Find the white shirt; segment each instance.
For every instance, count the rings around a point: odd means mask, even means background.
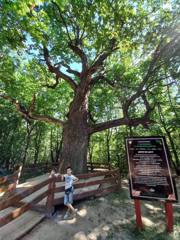
[[[70,175],[66,174],[64,175],[65,183],[65,189],[67,189],[73,186],[73,183],[76,178],[74,175]]]

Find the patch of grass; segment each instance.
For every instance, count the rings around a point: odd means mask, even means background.
[[[113,232],[108,233],[108,236],[106,238],[106,240],[114,240],[114,236]]]
[[[139,239],[144,240],[155,240],[153,239],[160,240],[174,240],[173,236],[169,234],[168,234],[165,232],[158,232],[158,229],[154,229],[146,228],[143,230],[137,230],[139,229],[134,230],[133,235],[134,235],[134,239],[141,240]]]
[[[107,194],[107,199],[113,202],[114,201],[124,202],[125,201],[127,202],[131,200],[129,196],[129,192],[127,191],[128,190],[123,188],[117,192],[112,193],[108,195]]]
[[[152,227],[146,227],[142,230],[137,229],[135,221],[133,221],[128,225],[124,225],[123,224],[122,229],[129,233],[127,234],[133,238],[131,239],[142,240],[179,240],[180,238],[180,223],[175,223],[173,233],[170,234],[169,235],[165,229],[164,231],[165,225],[164,228]]]

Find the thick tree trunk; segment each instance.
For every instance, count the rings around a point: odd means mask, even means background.
[[[89,141],[89,137],[88,132],[86,127],[81,124],[79,124],[75,125],[71,123],[67,123],[64,128],[63,131],[63,147],[61,155],[60,163],[60,167],[62,163],[62,171],[65,171],[65,168],[70,165],[72,168],[74,173],[82,173],[87,171],[87,156]]]
[[[89,89],[84,88],[84,86],[80,86],[82,87],[77,90],[77,93],[70,107],[70,110],[68,114],[68,121],[64,124],[63,131],[63,143],[61,155],[60,160],[60,165],[59,169],[61,172],[61,165],[62,167],[62,171],[65,171],[65,169],[69,164],[72,168],[74,173],[80,173],[87,172],[87,156],[89,143],[90,133],[89,135],[88,114],[88,101]]]

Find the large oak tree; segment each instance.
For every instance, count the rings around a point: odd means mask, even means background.
[[[61,167],[71,164],[75,172],[86,172],[88,146],[91,134],[122,125],[135,126],[142,125],[146,127],[152,122],[150,118],[155,103],[148,99],[156,85],[163,82],[161,71],[162,66],[168,62],[171,67],[170,59],[179,54],[179,47],[177,43],[179,39],[179,33],[176,28],[177,21],[174,6],[167,4],[163,5],[160,1],[133,1],[105,0],[101,1],[85,0],[57,1],[8,1],[2,1],[0,6],[1,12],[1,54],[2,62],[6,63],[4,73],[9,66],[14,66],[14,72],[19,69],[21,77],[28,75],[32,82],[33,87],[28,95],[28,101],[24,102],[14,89],[19,74],[1,76],[2,86],[1,97],[13,104],[18,112],[29,122],[36,120],[58,125],[63,128],[63,147],[59,159]],[[120,108],[119,115],[116,119],[95,119],[95,112],[99,110],[95,103],[91,107],[91,99],[97,87],[102,89],[102,95],[105,88],[111,89],[112,97],[117,96],[117,101]],[[71,102],[67,104],[67,110],[65,115],[59,114],[57,110],[53,116],[38,108],[38,102],[44,92],[56,91],[56,98],[63,98],[63,95],[59,94],[59,90],[65,83],[71,97]],[[131,113],[131,109],[141,107],[141,114],[135,116]],[[26,93],[26,87],[21,90]],[[98,97],[94,99],[98,102]]]

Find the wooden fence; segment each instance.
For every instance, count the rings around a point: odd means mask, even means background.
[[[24,166],[23,168],[22,175],[23,179],[25,176],[25,178],[29,176],[29,174],[35,173],[33,174],[37,175],[40,172],[42,175],[42,172],[49,172],[53,169],[59,170],[58,169],[59,164],[58,162],[50,163],[52,162],[48,162],[44,163],[38,163],[34,165],[35,164],[29,164],[28,166]],[[95,172],[94,171],[106,169],[109,170],[113,169],[110,163],[109,164],[107,163],[92,162],[88,162],[87,165],[87,170],[91,172]]]
[[[0,227],[1,227],[8,223],[17,218],[27,211],[34,208],[38,209],[40,206],[36,204],[45,199],[44,212],[47,216],[51,216],[53,213],[55,205],[59,205],[63,203],[64,186],[60,182],[60,177],[56,177],[53,172],[50,177],[35,185],[27,187],[22,191],[14,191],[9,198],[1,201],[0,204],[0,211],[1,211],[12,206],[16,206],[16,209],[13,210],[0,218]],[[101,196],[114,191],[118,190],[121,186],[121,180],[120,175],[118,170],[113,170],[109,171],[105,171],[83,174],[77,175],[80,181],[73,186],[75,187],[74,198],[76,200],[83,199],[92,196]],[[24,198],[33,194],[39,190],[45,187],[46,185],[47,189],[46,189],[34,198],[29,202],[22,201]]]
[[[27,203],[21,202],[22,199],[32,194],[37,191],[43,187],[47,185],[50,185],[52,181],[52,178],[48,179],[47,179],[39,184],[36,185],[32,187],[30,187],[19,193],[18,192],[13,194],[7,199],[4,199],[6,200],[0,202],[0,211],[9,207],[14,206],[20,204],[20,207],[18,207],[14,210],[10,212],[6,215],[0,218],[0,227],[1,227],[6,224],[15,219],[30,209],[36,204],[42,200],[43,198],[47,197],[50,193],[49,189],[39,195],[34,199],[30,202]]]
[[[105,171],[90,173],[77,175],[80,181],[74,185],[75,189],[74,195],[74,199],[77,200],[83,199],[92,196],[101,196],[108,193],[112,192],[120,188],[121,186],[121,180],[120,175],[118,170],[113,170],[109,171]],[[57,193],[63,193],[64,189],[64,186],[57,187],[57,183],[60,182],[60,177],[56,178],[56,182],[54,192]],[[63,195],[62,197],[58,197],[54,199],[54,205],[62,204],[63,202]]]
[[[19,183],[19,179],[21,174],[22,168],[22,166],[20,166],[18,170],[13,173],[12,175],[4,176],[0,177],[0,193],[7,192],[11,192],[16,189],[16,185]]]
[[[105,169],[110,170],[112,169],[112,167],[110,163],[109,164],[105,163],[93,162],[88,162],[87,165],[88,171],[94,172],[92,171],[100,170],[101,168],[101,170]]]

